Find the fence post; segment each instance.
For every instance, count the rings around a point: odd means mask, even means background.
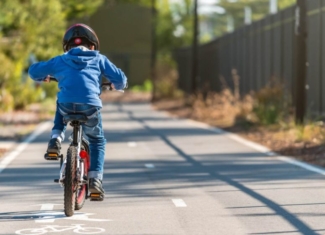
[[[198,80],[198,69],[199,67],[198,62],[199,64],[198,55],[198,36],[199,32],[198,27],[198,0],[194,0],[194,13],[193,32],[193,36],[192,55],[192,88],[192,93],[196,93],[197,92]]]
[[[295,113],[295,120],[297,124],[303,124],[306,110],[306,86],[307,64],[307,9],[306,0],[297,0],[296,17],[296,32],[297,44],[296,51],[297,49],[296,58],[296,66],[297,72],[296,70],[297,77],[296,84],[295,89],[296,87]]]
[[[152,101],[155,101],[157,97],[156,90],[157,83],[156,80],[156,64],[157,44],[156,35],[157,17],[156,4],[156,0],[151,0],[151,18],[152,16],[151,23],[151,34],[152,38],[151,45],[151,72],[152,92]]]

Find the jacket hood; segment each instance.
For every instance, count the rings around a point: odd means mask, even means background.
[[[90,50],[84,47],[77,47],[70,50],[64,54],[62,56],[63,61],[68,65],[74,68],[79,70],[83,69],[94,59],[98,56],[99,52],[99,51],[94,50]]]

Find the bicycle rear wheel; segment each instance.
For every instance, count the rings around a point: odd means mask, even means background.
[[[69,217],[73,216],[75,207],[76,195],[76,191],[78,183],[77,180],[77,157],[77,151],[75,147],[71,145],[68,149],[67,154],[65,174],[64,187],[64,209],[65,215]]]

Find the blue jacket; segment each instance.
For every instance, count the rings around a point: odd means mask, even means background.
[[[122,89],[126,87],[127,79],[123,72],[119,69],[104,56],[95,50],[89,50],[84,47],[76,47],[61,55],[53,58],[49,61],[36,63],[30,66],[29,70],[29,74],[32,79],[36,81],[42,81],[49,75],[55,77],[58,81],[58,86],[60,90],[57,97],[59,103],[82,103],[100,107],[102,107],[102,103],[99,96],[101,92],[100,86],[101,82],[101,77],[102,75],[109,79],[114,85],[116,89]]]

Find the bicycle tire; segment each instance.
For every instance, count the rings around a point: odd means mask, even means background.
[[[83,206],[85,202],[86,198],[86,185],[82,185],[77,191],[76,195],[75,206],[75,210],[79,210],[82,209]]]
[[[77,191],[76,193],[75,206],[75,210],[80,210],[83,206],[85,202],[86,198],[87,190],[87,184],[82,184],[84,185],[79,186]],[[84,168],[84,173],[87,177],[88,167],[87,160],[86,162],[85,160],[83,166]],[[80,164],[81,165],[82,167],[82,164]]]
[[[80,210],[83,206],[85,203],[87,195],[87,184],[82,184],[84,185],[79,186],[76,194],[76,199],[75,210]],[[88,174],[88,170],[89,152],[89,148],[87,144],[83,141],[82,141],[84,152],[85,150],[88,156],[85,158],[83,158],[83,164],[80,164],[81,167],[82,165],[84,169],[80,169],[81,172],[84,172],[84,174],[82,177],[86,176],[87,178]]]
[[[75,207],[76,195],[76,175],[77,171],[76,166],[77,154],[77,150],[74,146],[70,146],[68,149],[67,154],[64,185],[64,209],[65,215],[69,217],[73,216]]]

